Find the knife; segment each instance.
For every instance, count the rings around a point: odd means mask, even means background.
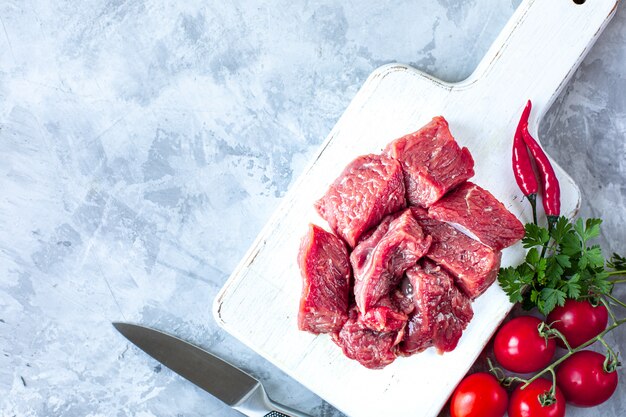
[[[142,326],[128,323],[114,322],[113,326],[130,341],[149,355],[170,369],[214,396],[232,408],[247,416],[254,417],[312,417],[306,414],[274,402],[268,397],[261,383],[256,379],[238,368],[202,349],[178,338],[156,330]]]

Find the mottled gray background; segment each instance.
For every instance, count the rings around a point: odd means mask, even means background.
[[[274,209],[371,71],[388,62],[410,63],[445,80],[456,81],[469,75],[519,2],[498,0],[344,1],[177,1],[135,0],[35,1],[1,0],[0,5],[0,303],[0,410],[1,416],[237,416],[235,412],[157,364],[118,335],[109,324],[113,319],[140,322],[167,330],[232,360],[262,379],[273,397],[319,416],[335,417],[341,414],[216,327],[211,312],[212,299]],[[541,129],[541,141],[582,187],[584,214],[604,217],[604,250],[626,253],[626,234],[623,223],[625,201],[626,63],[626,10],[622,7],[549,113]],[[626,413],[624,382],[612,401],[593,411],[571,409],[571,416],[595,415],[622,416]],[[623,346],[626,341],[625,329],[609,340]]]

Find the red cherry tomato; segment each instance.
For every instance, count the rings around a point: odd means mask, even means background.
[[[508,399],[507,392],[493,375],[486,373],[475,373],[464,378],[456,388],[451,398],[450,409],[451,417],[502,417],[506,411]]]
[[[521,388],[523,385],[518,386],[512,393],[508,408],[508,417],[565,417],[566,404],[564,396],[557,385],[556,390],[556,402],[549,406],[542,406],[538,398],[538,396],[549,391],[552,386],[552,382],[545,379],[539,378],[522,390]]]
[[[608,310],[602,305],[595,307],[588,301],[579,301],[567,299],[563,307],[557,306],[548,316],[546,322],[551,324],[552,327],[560,331],[565,337],[572,348],[576,348],[599,334],[606,328],[608,321]],[[557,344],[565,349],[565,346],[561,339],[557,339]]]
[[[616,371],[607,373],[603,367],[605,356],[599,353],[591,351],[579,351],[563,361],[557,370],[556,374],[558,387],[561,389],[567,401],[576,406],[583,407],[589,407],[598,405],[609,399],[615,391],[618,383],[618,376]]]
[[[554,339],[545,339],[539,333],[538,327],[541,322],[538,318],[530,316],[521,316],[510,321],[501,327],[495,337],[494,344],[494,349],[495,357],[502,367],[517,373],[526,373],[535,372],[544,368],[549,365],[556,349],[556,343]]]

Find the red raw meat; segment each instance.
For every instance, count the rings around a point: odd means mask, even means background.
[[[303,237],[299,251],[298,260],[303,281],[303,286],[298,317],[298,323],[299,329],[317,333],[327,333],[339,331],[348,318],[350,283],[350,268],[347,248],[342,240],[333,234],[326,231],[318,226],[311,224],[307,234]]]
[[[407,315],[398,311],[394,306],[378,305],[372,308],[362,315],[361,320],[369,329],[379,331],[399,331],[403,329],[407,323],[408,317]]]
[[[474,161],[468,149],[459,147],[449,129],[447,122],[442,116],[438,116],[419,130],[395,140],[388,144],[385,150],[385,154],[400,161],[404,172],[404,179],[409,204],[428,207],[437,201],[449,190],[472,177],[474,173]]]
[[[408,355],[422,351],[431,346],[435,346],[439,352],[451,351],[456,347],[464,329],[473,317],[470,299],[457,289],[451,276],[440,267],[427,260],[423,260],[414,267],[408,270],[406,276],[409,281],[403,284],[406,292],[414,298],[415,310],[409,318],[405,331],[404,339],[400,347],[401,354]]]
[[[344,353],[348,358],[356,360],[364,366],[371,369],[379,369],[384,367],[394,361],[397,356],[396,351],[396,346],[402,339],[403,335],[403,331],[385,331],[381,332],[370,329],[362,320],[355,305],[350,311],[349,318],[340,331],[333,334],[333,339],[336,344],[341,347]]]
[[[459,224],[473,234],[484,244],[496,250],[500,250],[512,245],[521,239],[525,233],[523,224],[499,201],[490,193],[477,185],[470,182],[466,182],[448,194],[428,209],[428,215],[437,220]]]
[[[316,202],[315,206],[320,215],[326,220],[334,231],[348,243],[350,247],[354,247],[362,234],[372,227],[377,225],[383,217],[406,207],[405,192],[401,166],[396,160],[380,155],[371,154],[358,157],[349,164],[331,186],[325,195]]]
[[[416,207],[412,207],[413,215],[420,225],[425,233],[432,237],[432,242],[426,256],[445,268],[455,276],[455,283],[473,300],[483,293],[495,280],[499,270],[501,258],[501,251],[496,251],[469,237],[448,224],[429,217],[426,210]]]
[[[408,316],[414,309],[414,305],[413,300],[405,295],[401,291],[397,290],[382,298],[375,306],[371,308],[365,313],[361,315],[361,319],[366,326],[373,330],[380,331],[402,331],[408,320]]]
[[[421,228],[412,215],[410,208],[399,214],[387,216],[371,234],[359,242],[350,256],[350,261],[353,269],[355,301],[360,311],[364,314],[383,297],[389,293],[400,281],[405,271],[416,263],[427,251],[431,243],[431,237],[424,235]]]

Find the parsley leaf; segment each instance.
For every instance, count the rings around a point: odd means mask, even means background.
[[[573,222],[561,215],[550,230],[534,224],[525,224],[525,235],[522,241],[523,245],[528,251],[523,262],[515,267],[501,268],[498,277],[500,284],[512,303],[521,302],[523,307],[527,309],[537,307],[540,312],[547,315],[558,305],[562,306],[567,298],[579,300],[586,299],[596,299],[600,296],[611,293],[614,284],[609,277],[626,271],[626,258],[615,253],[606,261],[599,245],[588,246],[588,242],[600,235],[601,219],[593,218],[584,220],[580,218]],[[616,270],[608,272],[607,267]]]
[[[542,258],[536,263],[535,267],[535,271],[537,278],[540,283],[544,284],[548,281],[548,277],[546,276],[547,260],[546,258]]]
[[[538,263],[541,258],[541,257],[537,248],[533,247],[527,252],[526,258],[526,262],[530,265],[534,265]]]
[[[598,237],[600,234],[600,225],[603,220],[595,218],[589,218],[584,223],[582,218],[579,218],[574,225],[574,229],[581,239],[583,245],[590,239]]]
[[[550,235],[556,244],[560,244],[563,238],[566,234],[572,230],[572,226],[567,218],[563,216],[560,216],[554,226],[554,228],[550,231]]]
[[[535,246],[542,246],[549,242],[550,237],[547,229],[543,228],[532,223],[525,224],[525,235],[522,242],[524,248],[531,248]]]
[[[556,305],[563,306],[566,298],[566,294],[562,290],[553,288],[548,288],[546,287],[541,290],[538,304],[538,308],[541,313],[546,315],[554,309]]]
[[[502,288],[508,295],[511,302],[513,303],[522,302],[522,294],[523,286],[519,272],[513,267],[509,267],[500,269],[498,279],[500,284]]]
[[[568,256],[574,256],[580,253],[582,249],[581,242],[577,235],[574,231],[569,231],[562,236],[560,244],[560,252]]]
[[[555,257],[551,257],[546,260],[547,262],[546,270],[545,272],[547,282],[552,282],[561,278],[565,271],[561,264],[557,261]]]
[[[585,255],[588,260],[588,263],[591,268],[600,268],[604,267],[605,260],[601,249],[598,245],[594,245],[585,252]]]
[[[577,273],[569,279],[564,281],[563,287],[562,287],[564,291],[566,291],[568,298],[577,299],[581,296],[581,287],[579,283],[580,277]]]
[[[590,288],[590,292],[597,294],[597,295],[610,293],[612,289],[612,284],[609,280],[609,275],[606,271],[602,271],[592,275],[592,280]]]
[[[557,254],[553,257],[559,265],[564,268],[569,268],[571,265],[570,260],[568,256],[563,254]]]
[[[626,270],[626,257],[623,257],[617,254],[618,253],[613,253],[609,261],[607,261],[607,266],[612,269],[619,270]]]

